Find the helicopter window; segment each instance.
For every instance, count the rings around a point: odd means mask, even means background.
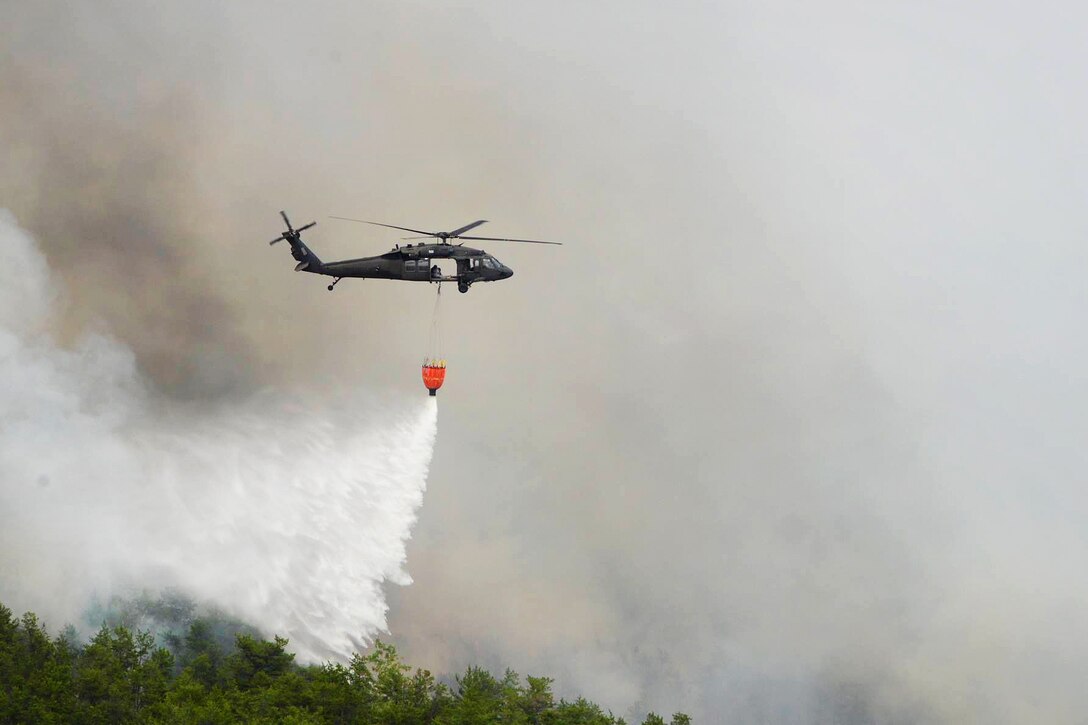
[[[405,262],[405,266],[406,270],[413,271],[416,269],[416,260],[409,260]]]
[[[478,268],[480,264],[480,260],[477,258],[473,258],[471,261],[471,268],[474,269]]]

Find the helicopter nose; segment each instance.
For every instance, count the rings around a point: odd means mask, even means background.
[[[504,265],[502,271],[502,279],[510,278],[513,274],[513,270],[510,268]]]

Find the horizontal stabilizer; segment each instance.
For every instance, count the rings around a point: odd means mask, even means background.
[[[309,266],[310,262],[308,260],[298,263],[295,268],[295,271],[301,271],[306,270]]]

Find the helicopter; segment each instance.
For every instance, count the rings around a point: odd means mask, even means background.
[[[464,246],[464,241],[453,244],[453,240],[476,240],[561,245],[561,242],[521,239],[465,236],[466,232],[485,224],[488,220],[478,220],[448,232],[433,232],[363,220],[335,216],[330,218],[374,225],[422,235],[405,239],[434,239],[438,241],[398,244],[387,253],[375,256],[331,262],[322,262],[302,240],[301,232],[316,225],[316,220],[294,230],[285,212],[280,211],[287,230],[268,244],[273,245],[281,241],[289,242],[292,255],[297,262],[295,271],[304,271],[334,277],[333,282],[326,287],[331,292],[343,278],[373,278],[436,283],[457,282],[459,292],[466,293],[474,283],[497,281],[510,278],[514,271],[485,251]],[[455,266],[456,272],[452,274],[444,272],[439,264],[443,260],[451,260]]]

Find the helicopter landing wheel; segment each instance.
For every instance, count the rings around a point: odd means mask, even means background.
[[[458,282],[458,289],[460,293],[467,293],[469,289],[469,285],[463,282]]]
[[[328,291],[333,291],[334,287],[335,286],[331,284],[327,286]]]

